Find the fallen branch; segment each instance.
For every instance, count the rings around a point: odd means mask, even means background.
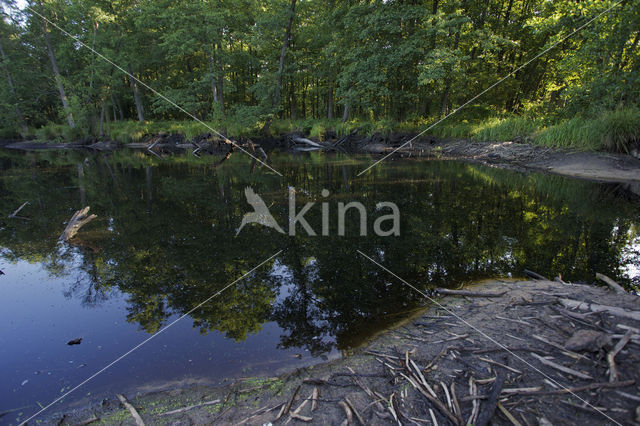
[[[97,217],[95,214],[87,215],[91,207],[87,206],[86,207],[78,211],[72,216],[60,238],[61,241],[67,241],[74,237],[80,229],[83,226],[91,221]]]
[[[616,282],[604,274],[596,273],[596,278],[602,281],[608,285],[614,292],[621,294],[626,294],[627,292]]]
[[[499,402],[498,401],[497,406],[497,407],[514,426],[522,426],[522,425],[505,407]]]
[[[10,218],[21,218],[16,215],[26,206],[30,203],[28,201],[24,203],[17,209],[11,214],[7,217]]]
[[[479,292],[464,290],[455,290],[440,288],[436,288],[436,292],[440,294],[447,295],[456,295],[470,297],[486,297],[491,298],[496,297],[500,297],[507,293],[506,291],[499,293],[483,292]]]
[[[598,312],[602,312],[621,317],[632,319],[640,322],[640,311],[634,311],[616,307],[585,302],[572,299],[560,298],[557,300],[567,308],[574,309],[579,309],[585,311]]]
[[[592,380],[593,378],[590,376],[572,369],[553,362],[546,359],[534,353],[530,354],[537,359],[543,364],[568,374],[584,379],[588,379]]]
[[[305,144],[315,148],[325,149],[326,147],[320,144],[310,140],[306,138],[298,137],[293,137],[292,140],[297,143],[301,144]]]
[[[615,356],[624,348],[631,338],[634,333],[634,330],[628,330],[615,346],[607,355],[607,359],[609,366],[609,382],[617,382],[619,378],[615,362]]]
[[[517,374],[522,374],[522,372],[521,371],[514,368],[493,360],[489,359],[490,358],[479,357],[480,360],[490,364],[492,364],[500,367],[513,372]]]
[[[212,405],[217,404],[221,402],[218,398],[217,400],[209,401],[198,404],[193,405],[178,409],[159,414],[159,416],[163,416],[181,413],[196,408],[204,406]]]
[[[573,393],[598,389],[606,388],[625,387],[633,385],[635,382],[635,380],[630,380],[626,381],[594,383],[587,385],[577,387],[569,388],[564,388],[556,390],[548,391],[529,391],[524,388],[518,392],[512,392],[511,395],[521,394],[524,395],[555,395],[569,393]]]
[[[288,414],[290,410],[294,400],[301,386],[302,385],[298,385],[295,389],[287,403],[280,411],[277,416],[274,422],[280,419],[283,415]]]
[[[145,424],[141,417],[133,405],[131,405],[125,397],[121,394],[116,394],[117,397],[120,401],[128,410],[138,426],[145,426]]]

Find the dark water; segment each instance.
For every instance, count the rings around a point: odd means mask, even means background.
[[[272,163],[285,177],[252,166],[249,158],[238,154],[218,168],[214,158],[176,157],[164,160],[125,152],[108,155],[90,155],[74,152],[26,154],[0,151],[0,269],[6,274],[0,276],[0,411],[28,406],[0,418],[0,422],[14,422],[38,411],[37,403],[45,405],[280,250],[279,255],[65,399],[68,406],[123,392],[152,389],[167,382],[219,383],[226,379],[267,374],[333,357],[356,346],[423,304],[417,295],[357,253],[359,249],[420,288],[453,287],[481,278],[521,276],[525,267],[552,278],[560,274],[567,281],[593,282],[596,271],[605,273],[632,289],[640,287],[640,203],[620,185],[605,185],[534,174],[527,175],[463,163],[432,161],[390,161],[357,178],[370,159],[313,154],[277,156]],[[306,217],[315,232],[322,233],[321,202],[328,202],[330,235],[310,237],[299,226],[296,236],[283,235],[268,227],[249,225],[235,236],[244,213],[251,211],[243,191],[249,186],[262,197],[282,227],[286,228],[288,186],[296,189],[299,208],[308,201],[317,201]],[[401,236],[379,237],[372,234],[377,202],[396,202],[401,214]],[[85,204],[99,217],[83,228],[70,246],[56,243],[66,221]],[[346,217],[346,236],[337,236],[337,203],[359,201],[367,208],[369,237],[359,236],[359,220],[352,210]],[[6,219],[24,201],[31,202],[20,214],[28,219]],[[81,345],[67,346],[67,340],[83,337]],[[331,192],[326,199],[320,195],[324,188]]]

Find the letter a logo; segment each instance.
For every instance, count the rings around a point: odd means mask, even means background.
[[[254,208],[254,212],[247,213],[243,216],[241,224],[236,234],[237,236],[245,225],[251,223],[256,223],[276,229],[280,233],[285,233],[278,224],[270,212],[263,199],[259,195],[255,193],[251,187],[247,187],[245,190],[245,195],[248,203]]]

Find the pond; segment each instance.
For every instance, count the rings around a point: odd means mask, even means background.
[[[215,384],[241,377],[268,375],[347,354],[379,332],[424,306],[424,299],[362,256],[358,249],[422,290],[443,287],[455,288],[482,278],[522,277],[525,268],[546,276],[591,283],[598,271],[637,291],[640,285],[640,202],[620,184],[600,184],[541,174],[526,174],[464,163],[433,160],[392,160],[357,176],[373,160],[369,157],[310,153],[273,155],[272,164],[283,176],[251,164],[251,159],[238,153],[220,166],[217,159],[177,156],[163,159],[125,151],[102,155],[77,152],[0,153],[0,297],[0,375],[0,412],[21,408],[0,418],[1,423],[26,418],[156,332],[185,313],[189,315],[67,397],[62,406],[71,407],[113,395],[188,384]],[[298,213],[307,202],[315,202],[304,217],[317,235],[311,237],[299,223],[294,236],[260,224],[248,224],[238,233],[244,214],[252,211],[244,191],[247,187],[260,197],[284,232],[288,231],[289,193],[294,187]],[[57,241],[72,213],[87,204],[98,217],[83,228],[68,245]],[[376,206],[383,201],[398,206],[400,235],[376,235],[373,222],[386,213]],[[345,214],[344,235],[338,235],[339,203],[361,202],[367,216],[366,236],[362,236],[358,209]],[[29,204],[14,218],[6,217],[27,200]],[[323,232],[323,202],[328,210],[326,236]],[[222,293],[195,310],[197,305],[223,289]],[[251,272],[253,268],[279,251],[278,255]],[[82,337],[78,346],[66,343]]]

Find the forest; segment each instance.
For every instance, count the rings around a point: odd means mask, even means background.
[[[103,137],[121,142],[139,139],[146,134],[167,131],[194,137],[207,131],[184,111],[232,136],[301,131],[321,140],[329,130],[341,135],[355,130],[364,133],[397,131],[417,132],[450,113],[486,88],[491,90],[430,131],[435,136],[489,140],[521,139],[544,145],[625,152],[640,139],[640,51],[640,0],[611,1],[483,0],[200,0],[196,1],[174,0],[3,0],[0,27],[0,138],[70,141]]]

